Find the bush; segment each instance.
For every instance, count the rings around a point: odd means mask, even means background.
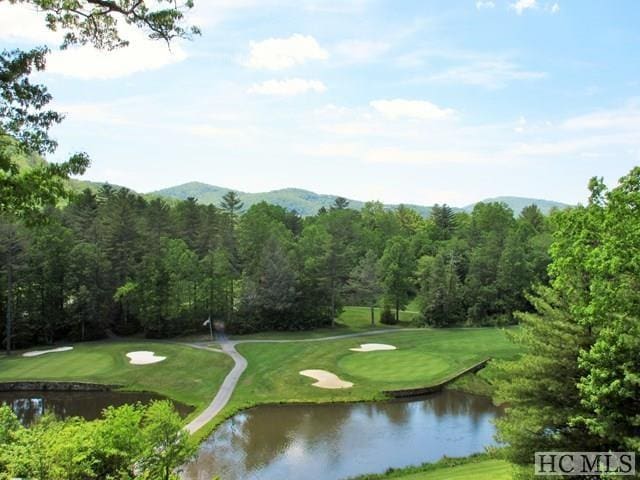
[[[380,320],[381,324],[392,325],[397,324],[397,321],[394,313],[393,313],[388,305],[386,305],[381,313]]]

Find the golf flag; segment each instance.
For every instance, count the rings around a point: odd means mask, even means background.
[[[210,316],[203,324],[203,326],[206,326],[210,324],[211,323]]]

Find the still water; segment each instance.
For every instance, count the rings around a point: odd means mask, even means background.
[[[73,416],[79,416],[89,420],[99,418],[102,411],[105,407],[137,403],[147,404],[154,400],[160,400],[165,398],[155,394],[140,392],[125,392],[103,391],[92,392],[62,391],[14,391],[10,392],[0,392],[0,404],[9,404],[20,420],[25,425],[31,425],[34,420],[45,412],[52,413],[61,418]],[[177,411],[184,417],[192,411],[192,407],[174,402]]]
[[[217,474],[224,480],[280,480],[287,479],[324,480],[341,479],[359,474],[384,472],[388,467],[402,467],[439,459],[443,456],[465,456],[495,444],[493,420],[502,412],[487,398],[458,392],[444,391],[419,400],[354,404],[262,406],[238,414],[222,424],[201,447],[196,460],[184,467],[182,475],[185,480],[209,480]]]

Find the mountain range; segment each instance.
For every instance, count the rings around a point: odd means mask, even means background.
[[[250,193],[235,190],[246,208],[262,201],[278,205],[291,210],[295,210],[303,216],[313,215],[322,207],[329,208],[338,196],[327,194],[319,194],[308,190],[293,188],[286,188],[266,192]],[[224,195],[232,189],[198,182],[191,182],[184,184],[166,188],[152,192],[149,195],[182,200],[193,197],[203,204],[212,204],[219,205]],[[481,200],[484,202],[503,202],[518,215],[525,206],[533,204],[537,205],[543,213],[547,214],[554,208],[562,209],[570,206],[560,202],[547,200],[512,196],[500,196]],[[432,206],[405,204],[405,206],[412,208],[424,216],[429,215]],[[348,198],[350,207],[356,209],[362,208],[366,202]],[[475,203],[462,207],[452,207],[457,211],[472,211]],[[394,208],[399,205],[388,204],[386,208]]]

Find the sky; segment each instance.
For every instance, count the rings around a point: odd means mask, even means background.
[[[52,132],[61,147],[51,160],[58,161],[77,151],[88,151],[93,163],[83,178],[123,185],[142,193],[195,180],[248,192],[294,187],[359,199],[397,203],[465,205],[487,197],[514,195],[576,203],[586,201],[588,178],[601,175],[611,186],[640,161],[640,5],[637,0],[414,0],[197,0],[187,19],[202,29],[202,36],[172,43],[171,49],[130,28],[122,29],[131,46],[114,52],[99,52],[88,46],[59,51],[60,35],[47,31],[41,12],[0,0],[0,46],[8,48],[47,44],[52,48],[45,73],[37,75],[54,96],[53,106],[67,116]]]

